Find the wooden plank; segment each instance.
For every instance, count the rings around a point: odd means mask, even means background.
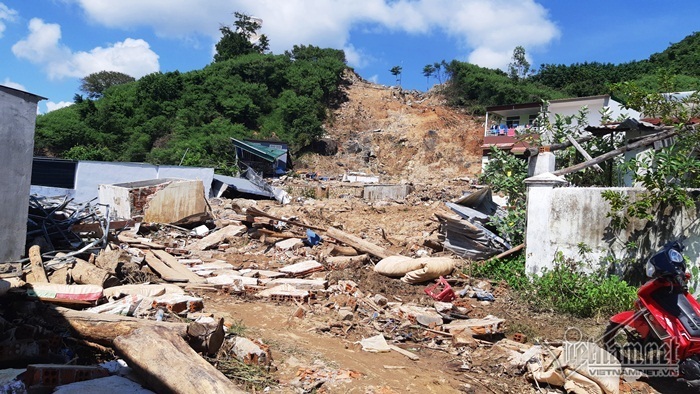
[[[567,138],[576,149],[577,150],[583,155],[586,160],[593,160],[592,156],[586,151],[583,148],[574,138],[574,137],[569,134],[566,135]],[[595,164],[594,167],[598,172],[603,172],[603,169],[597,164]]]
[[[391,348],[391,350],[395,351],[407,357],[411,360],[413,361],[417,361],[421,358],[420,357],[414,353],[411,352],[401,348],[395,345],[389,345],[389,348]]]
[[[204,283],[205,279],[196,274],[189,269],[183,264],[179,263],[178,259],[166,252],[162,250],[152,250],[153,254],[181,276],[188,279],[189,283]]]
[[[670,138],[678,134],[674,129],[664,131],[642,139],[634,143],[630,144],[624,146],[601,155],[593,159],[562,169],[552,172],[552,174],[557,176],[572,173],[603,162],[619,155],[625,152],[649,146],[655,142]]]
[[[145,260],[147,265],[156,272],[165,280],[171,282],[188,282],[188,278],[181,275],[176,271],[171,268],[154,255],[152,251],[148,250],[144,251],[145,256]]]

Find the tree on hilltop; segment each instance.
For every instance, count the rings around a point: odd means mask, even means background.
[[[111,87],[135,81],[135,78],[123,73],[115,71],[102,71],[93,73],[81,79],[79,90],[87,94],[88,98],[95,99],[101,98],[106,90]]]

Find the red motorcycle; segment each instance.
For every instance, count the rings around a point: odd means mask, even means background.
[[[678,377],[693,387],[700,387],[700,305],[688,291],[687,286],[690,275],[686,270],[685,260],[682,254],[683,246],[681,242],[675,241],[666,245],[649,259],[646,265],[646,275],[652,279],[640,287],[634,310],[620,313],[612,317],[603,337],[603,346],[619,359],[623,368],[630,368],[644,372],[651,376]]]

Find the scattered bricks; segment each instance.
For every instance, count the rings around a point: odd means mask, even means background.
[[[300,319],[304,317],[306,312],[303,307],[298,307],[292,315],[292,316]]]
[[[191,252],[187,249],[181,248],[176,248],[166,247],[165,250],[168,253],[172,255],[187,255]]]
[[[233,348],[233,352],[238,359],[248,365],[269,366],[272,362],[272,357],[268,346],[259,341],[255,341],[242,337],[236,337]]]
[[[357,306],[357,298],[344,294],[337,294],[331,296],[328,300],[335,304],[333,305],[337,308],[347,308],[354,311]]]
[[[160,308],[164,308],[171,312],[176,314],[193,312],[197,312],[203,310],[203,302],[202,298],[195,297],[179,294],[166,294],[159,297],[154,300],[152,306],[155,309]]]
[[[97,366],[56,365],[50,364],[36,364],[27,366],[27,370],[24,376],[24,383],[29,392],[51,392],[55,387],[72,383],[82,381],[105,377],[109,376],[109,372],[104,368]]]
[[[338,285],[342,291],[344,291],[348,293],[354,293],[356,289],[357,291],[358,285],[354,281],[348,280],[338,280]]]
[[[521,333],[515,333],[513,336],[513,340],[520,343],[524,343],[523,344],[527,342],[527,336]]]

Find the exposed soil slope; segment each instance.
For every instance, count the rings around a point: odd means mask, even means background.
[[[483,136],[482,120],[463,113],[457,109],[446,106],[440,95],[432,91],[425,94],[415,91],[406,91],[399,88],[374,84],[363,80],[352,72],[347,76],[350,83],[346,91],[348,100],[332,113],[330,122],[326,126],[328,137],[338,143],[339,149],[336,155],[329,157],[310,155],[300,158],[298,165],[319,173],[333,174],[346,171],[360,171],[383,176],[382,181],[395,181],[404,180],[421,183],[468,176],[473,177],[480,174]]]

